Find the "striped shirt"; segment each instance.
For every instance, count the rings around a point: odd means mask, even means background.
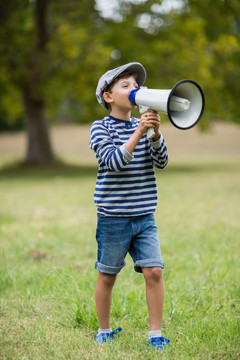
[[[94,196],[94,201],[98,209],[98,213],[107,216],[115,216],[119,217],[134,216],[139,216],[153,213],[156,209],[157,203],[157,190],[155,174],[153,167],[162,169],[168,164],[168,155],[164,140],[162,135],[158,141],[154,142],[147,139],[146,134],[143,135],[132,154],[126,150],[125,143],[138,127],[139,119],[133,118],[129,121],[117,119],[111,116],[108,116],[103,119],[95,121],[91,127],[90,147],[95,153],[99,166]]]

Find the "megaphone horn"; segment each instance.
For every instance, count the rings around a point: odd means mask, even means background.
[[[203,92],[199,84],[192,80],[186,79],[180,81],[174,85],[172,89],[168,90],[150,89],[143,87],[132,90],[129,95],[130,102],[135,105],[139,105],[141,113],[151,109],[167,114],[172,124],[179,129],[186,130],[195,126],[199,121],[203,113],[205,101]],[[148,138],[152,138],[154,135],[153,129],[149,129],[147,134]],[[151,130],[151,136],[149,130]]]

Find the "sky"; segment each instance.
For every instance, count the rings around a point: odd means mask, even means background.
[[[114,20],[115,21],[121,21],[122,17],[118,13],[118,5],[120,0],[96,0],[96,7],[101,13],[105,18],[110,18]],[[173,9],[178,10],[176,9],[181,9],[183,1],[181,0],[162,0],[161,4],[157,3],[152,6],[152,11],[158,13],[166,13]],[[148,0],[125,0],[126,2],[128,1],[132,3],[138,4],[146,2]]]

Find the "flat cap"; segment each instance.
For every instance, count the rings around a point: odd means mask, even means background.
[[[127,70],[132,72],[137,75],[136,79],[139,87],[143,85],[145,81],[146,77],[146,71],[142,64],[141,64],[137,62],[131,62],[126,64],[108,71],[104,74],[101,77],[98,82],[97,88],[96,91],[96,96],[99,103],[103,108],[108,109],[107,105],[105,102],[103,98],[103,94],[108,85],[110,85],[113,81],[116,78],[122,73]]]

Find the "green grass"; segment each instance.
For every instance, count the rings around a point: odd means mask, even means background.
[[[124,330],[112,346],[99,346],[94,343],[95,334],[98,327],[94,302],[94,292],[97,273],[94,267],[96,256],[95,229],[96,223],[96,211],[93,201],[96,169],[60,169],[0,170],[0,359],[30,360],[49,359],[159,359],[160,354],[146,345],[148,322],[144,283],[141,275],[134,272],[131,259],[127,257],[127,265],[120,274],[114,289],[112,308],[112,327],[122,326]],[[165,262],[165,303],[163,323],[163,334],[171,340],[171,348],[160,355],[162,359],[240,359],[239,334],[239,294],[240,186],[240,165],[236,162],[223,164],[190,164],[181,167],[171,166],[158,174],[159,205],[156,214],[163,258]]]

